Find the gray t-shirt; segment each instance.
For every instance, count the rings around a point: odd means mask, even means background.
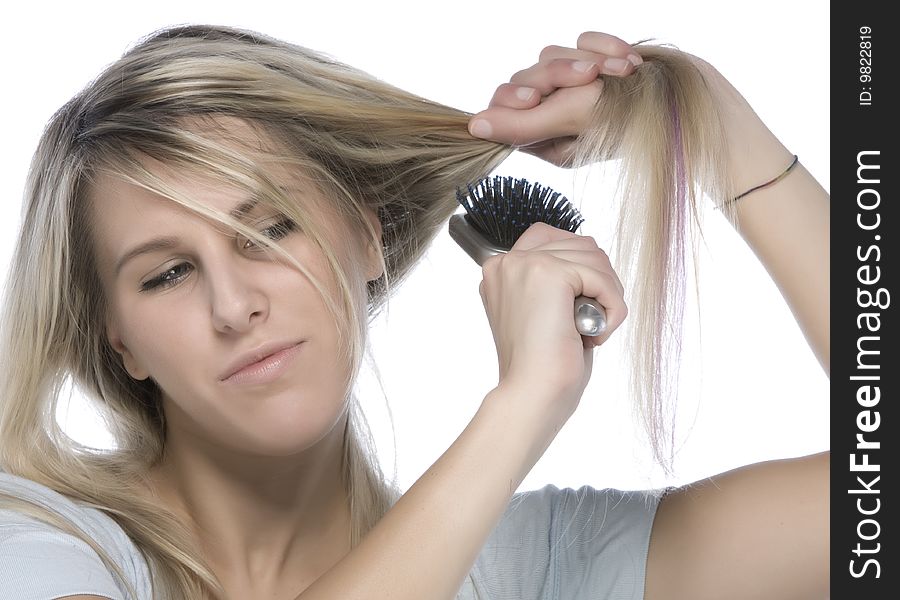
[[[657,494],[583,488],[576,490],[547,486],[539,490],[517,493],[486,543],[458,595],[458,600],[642,600],[645,570],[650,531],[658,502]],[[115,600],[133,600],[91,547],[74,536],[22,514],[0,508],[0,599],[49,600],[69,595],[95,595]],[[0,490],[51,507],[81,528],[110,555],[139,594],[137,600],[153,600],[148,565],[126,533],[105,513],[71,500],[35,482],[0,472]]]

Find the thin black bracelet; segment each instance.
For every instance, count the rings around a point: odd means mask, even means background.
[[[731,199],[716,207],[717,210],[734,202],[755,191],[772,185],[784,178],[787,174],[791,172],[798,162],[798,155],[793,155],[793,160],[783,172],[771,180],[762,184],[758,185]]]

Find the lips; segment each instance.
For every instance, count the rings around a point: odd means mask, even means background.
[[[264,378],[276,374],[272,373],[291,357],[303,342],[295,340],[266,343],[240,355],[230,363],[220,375],[218,379],[222,382]]]

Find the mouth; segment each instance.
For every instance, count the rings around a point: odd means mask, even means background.
[[[224,375],[220,377],[220,381],[227,384],[261,384],[268,383],[277,379],[286,371],[293,359],[301,349],[304,342],[281,343],[265,345],[240,357],[228,367]]]

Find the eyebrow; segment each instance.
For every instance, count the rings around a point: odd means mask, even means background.
[[[229,212],[230,216],[236,220],[240,220],[253,210],[259,202],[257,199],[250,199],[243,202]]]
[[[180,240],[176,237],[172,236],[160,236],[146,241],[127,251],[117,262],[114,269],[114,276],[118,276],[124,265],[131,260],[141,255],[163,250],[168,250],[177,246]],[[236,220],[241,220],[257,206],[259,200],[251,199],[241,203],[229,212],[230,216]]]

